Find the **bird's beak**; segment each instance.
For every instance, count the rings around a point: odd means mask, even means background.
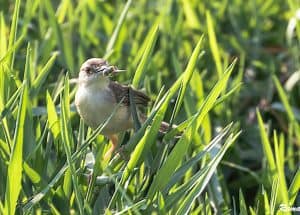
[[[119,69],[115,66],[110,66],[106,67],[103,71],[103,74],[106,75],[113,75],[127,71],[125,70],[121,70]]]

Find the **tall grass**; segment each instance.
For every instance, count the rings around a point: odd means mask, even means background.
[[[270,0],[240,1],[160,1],[76,1],[66,0],[58,1],[1,1],[0,15],[0,214],[69,214],[213,214],[280,214],[300,205],[299,192],[300,184],[299,151],[299,89],[297,76],[299,68],[299,30],[297,12],[300,6],[296,1]],[[77,87],[74,83],[81,63],[91,57],[104,57],[112,64],[128,71],[117,77],[118,81],[143,90],[149,95],[152,101],[144,112],[149,118],[142,124],[138,123],[136,106],[132,105],[131,110],[135,123],[135,129],[119,135],[122,153],[113,155],[109,160],[103,158],[109,147],[109,141],[100,134],[105,124],[94,130],[87,127],[77,114],[73,102]],[[162,121],[167,121],[172,125],[165,135],[160,135],[159,130]]]

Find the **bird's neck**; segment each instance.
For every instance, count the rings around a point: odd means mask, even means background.
[[[83,87],[89,90],[95,91],[102,90],[108,87],[110,80],[106,77],[101,77],[103,78],[99,78],[92,81],[80,83],[80,87]]]

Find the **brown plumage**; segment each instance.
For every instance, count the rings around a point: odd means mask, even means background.
[[[123,102],[121,103],[129,107],[130,103],[129,91],[131,91],[133,96],[134,103],[139,106],[143,106],[146,107],[150,100],[150,99],[147,95],[140,91],[134,89],[129,86],[123,85],[113,81],[110,81],[109,85],[108,86],[112,91],[113,92],[118,103],[121,101]]]

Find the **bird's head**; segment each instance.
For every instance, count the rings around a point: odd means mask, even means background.
[[[125,71],[123,70],[119,70],[117,67],[109,65],[107,61],[101,58],[93,58],[86,60],[82,65],[80,69],[79,78],[79,84],[92,85],[99,83],[99,84],[108,82],[110,76],[114,75],[120,72]]]

